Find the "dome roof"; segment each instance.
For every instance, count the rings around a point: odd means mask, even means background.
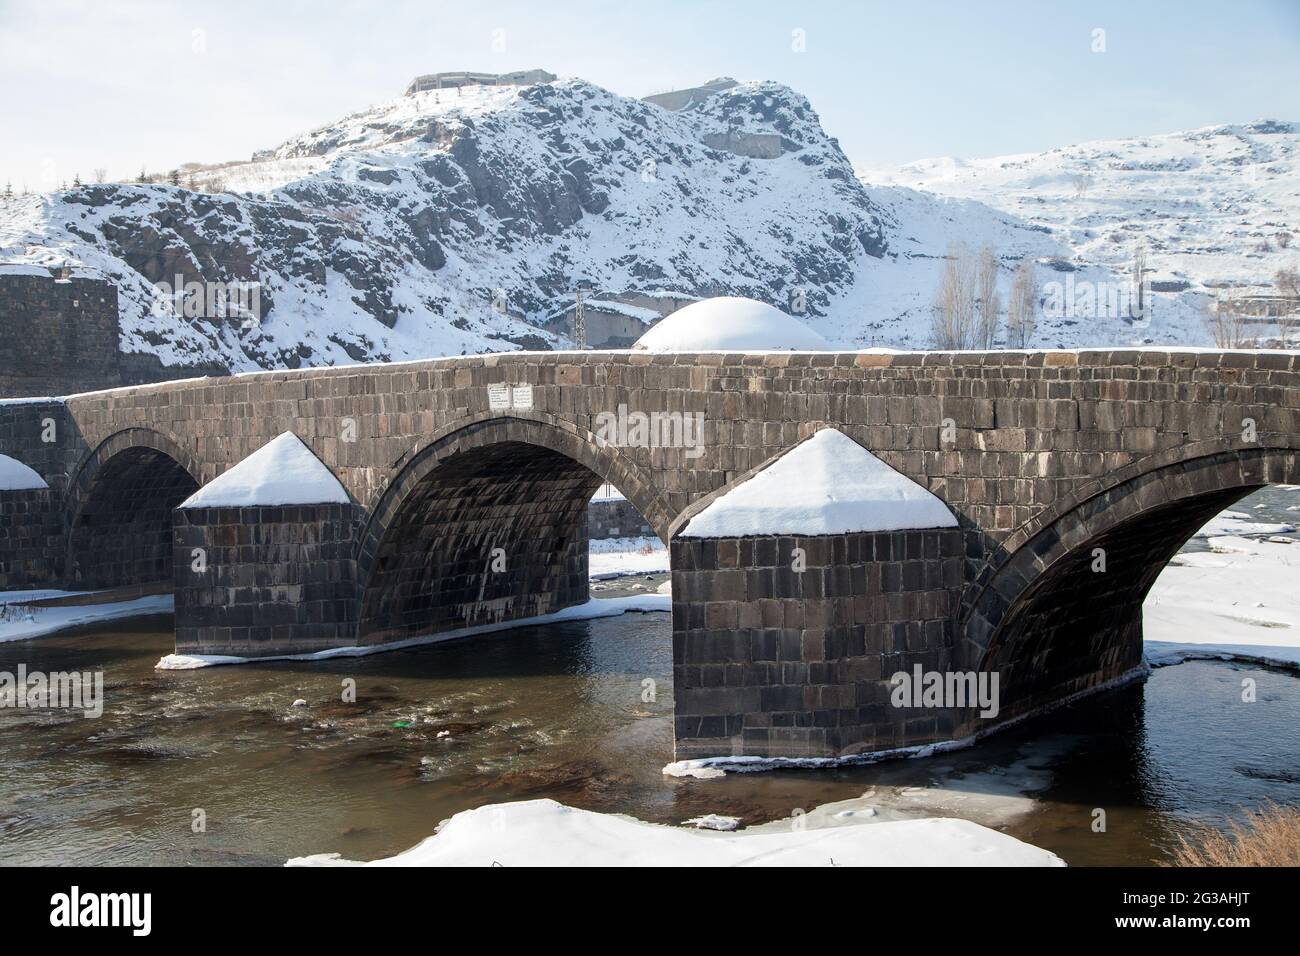
[[[690,304],[659,321],[636,342],[633,348],[655,352],[740,351],[792,350],[803,351],[831,350],[831,344],[802,322],[772,306],[749,298],[726,296],[707,299]]]

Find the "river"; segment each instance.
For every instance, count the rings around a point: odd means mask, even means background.
[[[702,780],[665,777],[660,769],[672,759],[671,629],[667,613],[653,613],[524,628],[406,651],[313,663],[249,664],[189,671],[156,671],[153,665],[172,648],[170,617],[156,617],[0,646],[0,670],[103,670],[107,703],[102,717],[90,720],[70,711],[0,711],[0,849],[7,864],[282,864],[287,858],[329,851],[360,860],[393,855],[431,834],[440,821],[463,809],[500,801],[547,797],[581,807],[671,824],[709,813],[738,816],[749,827],[842,800],[882,818],[961,815],[1052,850],[1073,865],[1160,863],[1195,822],[1221,823],[1264,801],[1300,803],[1300,697],[1295,673],[1230,663],[1191,662],[1155,670],[1148,681],[1090,698],[956,753],[829,771],[784,771]],[[1263,520],[1283,520],[1294,497],[1264,494],[1236,506]],[[1257,681],[1257,702],[1241,703],[1242,678]],[[355,681],[356,702],[342,700],[346,681]],[[646,677],[655,681],[655,700],[643,700]],[[1097,809],[1105,811],[1105,832],[1093,829]]]

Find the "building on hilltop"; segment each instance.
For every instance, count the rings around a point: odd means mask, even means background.
[[[670,111],[681,110],[714,94],[738,86],[737,80],[727,77],[719,77],[695,87],[658,93],[644,97],[643,101],[648,102]]]
[[[408,85],[404,95],[408,96],[429,90],[453,88],[478,85],[497,86],[508,85],[527,85],[539,83],[548,83],[557,79],[556,75],[541,69],[533,69],[499,74],[464,71],[443,72],[418,76]]]

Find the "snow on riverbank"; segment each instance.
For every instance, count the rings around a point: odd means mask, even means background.
[[[23,604],[21,599],[7,600],[8,595],[0,595],[0,604],[5,608],[0,618],[0,643],[37,638],[76,627],[153,614],[171,614],[174,606],[172,594],[146,596],[123,602],[69,606],[32,606]],[[46,597],[59,596],[65,592],[13,592]],[[41,599],[30,595],[27,600]]]
[[[666,612],[671,610],[671,596],[656,594],[644,594],[606,599],[596,599],[549,614],[474,627],[461,628],[394,642],[375,645],[338,647],[307,654],[269,656],[253,658],[224,655],[203,655],[169,654],[160,659],[155,668],[162,670],[185,670],[217,665],[260,663],[289,660],[312,661],[344,657],[357,657],[432,644],[471,636],[524,627],[621,615],[628,612]]]
[[[75,597],[82,597],[100,592],[94,591],[71,591],[56,589],[30,589],[24,590],[0,591],[0,606],[11,604],[21,604],[58,598]]]
[[[1227,536],[1209,538],[1210,552],[1178,554],[1157,579],[1144,605],[1145,652],[1153,667],[1192,659],[1234,659],[1300,669],[1300,544]]]
[[[592,540],[589,549],[589,578],[593,581],[606,580],[630,575],[664,573],[670,571],[668,550],[658,538],[653,536],[642,536]]]
[[[1235,536],[1272,535],[1296,532],[1295,524],[1262,522],[1253,521],[1251,515],[1234,511],[1224,511],[1204,525],[1193,537],[1200,538],[1211,538],[1225,536]]]
[[[1063,861],[1052,853],[966,820],[940,818],[873,823],[866,816],[861,824],[810,829],[791,819],[782,830],[773,825],[759,832],[723,832],[645,823],[626,816],[600,813],[569,807],[547,799],[484,806],[457,814],[438,828],[436,834],[405,853],[363,865],[375,866],[819,866],[842,865],[881,866],[1064,866]],[[359,865],[331,853],[291,859],[289,866]]]

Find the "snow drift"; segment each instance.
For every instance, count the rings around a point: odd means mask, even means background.
[[[1065,866],[1056,855],[970,821],[955,819],[926,819],[789,830],[785,832],[723,832],[648,824],[626,816],[603,814],[562,805],[549,799],[490,805],[459,813],[441,825],[436,834],[409,851],[364,865],[372,866],[842,866]],[[288,866],[355,865],[331,853],[288,860]]]

